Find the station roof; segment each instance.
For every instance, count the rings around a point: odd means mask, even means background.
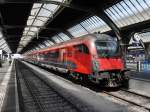
[[[6,44],[8,45],[5,49],[14,53],[19,52],[23,53],[30,50],[34,50],[43,48],[49,46],[53,45],[53,44],[62,42],[70,39],[76,37],[90,33],[98,32],[111,34],[111,35],[115,36],[114,28],[112,30],[111,24],[113,23],[120,33],[122,38],[129,41],[128,38],[133,32],[149,31],[150,25],[150,0],[52,0],[21,0],[23,1],[17,0],[3,0],[0,4],[0,23],[3,35],[3,40],[6,40]],[[103,16],[105,13],[105,17],[108,17],[110,22],[107,22]],[[146,40],[150,37],[146,35],[144,38],[146,42],[150,40]]]

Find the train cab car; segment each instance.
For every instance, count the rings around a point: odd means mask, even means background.
[[[34,51],[34,53],[28,54],[25,56],[29,59],[28,57],[32,57],[32,62],[34,63],[38,63],[43,66],[54,69],[58,71],[67,72],[73,77],[77,79],[82,79],[87,78],[91,81],[106,87],[114,87],[119,86],[125,83],[126,81],[128,84],[128,76],[125,75],[125,67],[124,62],[119,43],[113,37],[103,34],[89,34],[84,36],[72,39],[68,41],[43,49],[39,51]]]

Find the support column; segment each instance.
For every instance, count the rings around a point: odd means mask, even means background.
[[[117,26],[108,16],[104,11],[95,10],[95,15],[99,17],[112,29],[115,33],[119,41],[123,40],[122,39],[121,35],[120,30]]]
[[[145,59],[149,61],[150,61],[150,43],[149,45],[145,45]]]

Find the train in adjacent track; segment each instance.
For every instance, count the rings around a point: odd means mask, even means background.
[[[67,73],[76,79],[78,79],[82,80],[87,79],[95,83],[105,87],[115,87],[123,85],[128,85],[129,80],[129,76],[124,72],[126,72],[124,60],[119,43],[116,39],[108,35],[102,34],[89,34],[81,37],[75,38],[62,43],[56,44],[47,48],[35,51],[25,54],[24,59],[35,64],[49,68],[61,72],[65,72]]]

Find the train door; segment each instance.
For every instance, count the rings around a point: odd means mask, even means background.
[[[60,59],[62,63],[64,68],[68,67],[67,66],[67,50],[65,49],[61,49],[61,58]]]
[[[78,69],[80,72],[88,74],[90,72],[91,68],[91,60],[88,47],[86,45],[82,44],[74,46],[76,50],[75,51],[75,59],[77,60],[78,64]]]

